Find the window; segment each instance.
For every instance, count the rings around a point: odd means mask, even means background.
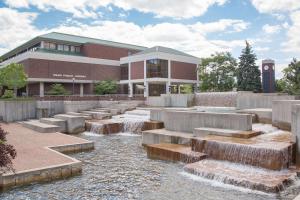
[[[54,43],[49,43],[49,49],[56,50],[56,44]]]
[[[70,46],[70,50],[71,52],[75,52],[75,47],[74,46]]]
[[[122,64],[121,67],[121,80],[128,80],[129,76],[128,78],[128,64]]]
[[[147,63],[147,78],[168,78],[168,62],[167,60],[157,59],[150,59],[152,60],[147,60],[146,65]]]
[[[76,53],[80,53],[80,47],[75,47],[75,49]]]
[[[62,51],[63,51],[63,47],[64,49],[63,45],[59,44],[57,46],[57,50]]]
[[[44,42],[44,48],[46,49],[50,49],[50,43],[48,42]]]
[[[70,46],[68,45],[64,45],[63,47],[64,51],[69,51],[70,50]]]

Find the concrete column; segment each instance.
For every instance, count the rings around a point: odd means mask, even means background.
[[[199,89],[198,89],[200,86],[199,74],[199,70],[197,68],[197,77],[196,90],[193,92],[198,92]],[[197,67],[198,67],[198,66],[197,65]]]
[[[129,95],[127,96],[132,97],[133,97],[133,84],[134,83],[130,82],[128,84],[129,91]]]
[[[128,79],[130,82],[131,78],[131,62],[129,62],[128,65]]]
[[[166,81],[166,94],[170,94],[170,88],[169,88],[171,84],[170,84],[169,80],[167,83]]]
[[[80,97],[83,97],[84,95],[84,87],[82,82],[80,85]]]
[[[44,97],[44,82],[40,82],[40,97]]]
[[[296,159],[296,165],[299,166],[300,166],[300,105],[293,105],[292,108],[292,117],[291,126],[293,137],[293,141],[296,142],[296,155],[295,153]]]
[[[170,94],[169,86],[171,85],[171,60],[168,60],[168,80],[166,84],[166,94]]]
[[[29,85],[27,83],[26,88],[26,96],[29,96]]]
[[[144,97],[148,97],[149,92],[148,94],[148,88],[147,75],[147,71],[146,60],[144,60],[144,88],[145,86],[144,91]]]

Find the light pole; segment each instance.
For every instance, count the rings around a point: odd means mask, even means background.
[[[74,97],[74,87],[75,81],[75,77],[72,78],[73,84],[73,86],[72,91]]]

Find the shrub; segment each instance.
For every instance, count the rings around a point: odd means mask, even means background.
[[[54,84],[50,86],[52,87],[51,88],[48,92],[49,95],[70,95],[70,92],[66,90],[62,84]]]
[[[101,81],[95,84],[94,90],[95,94],[102,95],[109,94],[113,94],[117,92],[117,87],[118,89],[117,83],[116,81],[110,80],[103,80],[105,81]]]
[[[7,142],[6,135],[9,133],[5,132],[0,126],[0,174],[10,170],[14,171],[13,167],[12,160],[13,159],[16,157],[17,153],[13,146],[5,143]]]
[[[12,90],[5,90],[5,91],[1,98],[5,99],[9,99],[14,98],[14,91]]]

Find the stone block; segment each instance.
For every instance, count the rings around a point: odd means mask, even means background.
[[[23,121],[23,126],[25,127],[41,133],[48,133],[59,132],[61,129],[61,127],[54,125],[42,123],[38,120],[32,120],[24,122]]]
[[[41,118],[39,121],[42,123],[53,125],[55,125],[59,127],[60,127],[59,133],[60,132],[66,132],[67,130],[66,126],[67,126],[66,120],[59,119],[55,118]]]
[[[64,114],[59,114],[61,115],[55,115],[54,118],[65,120],[66,120],[67,124],[67,133],[71,134],[75,134],[80,133],[85,131],[85,121],[84,117],[68,115]]]

